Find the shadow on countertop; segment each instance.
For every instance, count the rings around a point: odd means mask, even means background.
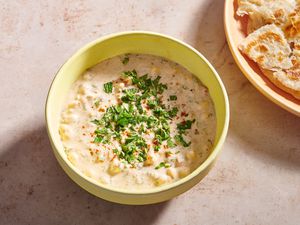
[[[235,138],[252,146],[251,151],[246,152],[259,160],[276,165],[283,165],[290,168],[300,170],[300,122],[299,118],[281,108],[270,101],[256,90],[248,80],[244,76],[235,63],[226,41],[223,22],[223,10],[224,0],[212,0],[205,6],[207,7],[201,21],[195,21],[195,25],[198,22],[198,31],[196,36],[191,43],[197,49],[211,62],[218,72],[222,79],[228,92],[229,98],[231,115],[229,132],[230,136]],[[189,29],[195,29],[194,26]],[[266,159],[271,160],[267,162]]]
[[[44,126],[40,126],[29,132],[1,151],[0,160],[0,218],[1,224],[108,224],[112,225],[119,224],[137,224],[142,220],[144,225],[155,224],[162,213],[167,209],[170,202],[145,206],[130,206],[114,204],[97,198],[83,190],[70,180],[57,163],[52,152]],[[229,95],[231,114],[231,119],[229,132],[230,136],[252,145],[252,150],[246,153],[260,160],[271,159],[271,163],[278,163],[300,170],[300,120],[269,101],[254,88],[241,73],[235,64],[227,46],[223,26],[223,8],[224,0],[210,0],[201,21],[194,21],[194,25],[187,32],[193,34],[192,29],[198,29],[196,40],[192,45],[205,55],[218,71],[227,89]]]
[[[112,225],[117,224],[136,224],[142,220],[144,225],[153,224],[168,204],[167,202],[154,205],[142,206],[129,206],[116,204],[105,201],[91,195],[75,184],[62,170],[53,155],[45,128],[43,126],[25,135],[8,148],[0,151],[4,153],[0,157],[0,185],[1,189],[0,196],[0,216],[1,224],[108,224]]]

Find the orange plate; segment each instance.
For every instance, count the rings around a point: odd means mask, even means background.
[[[236,15],[237,5],[237,0],[225,0],[224,17],[224,21],[225,31],[229,47],[234,58],[237,64],[243,73],[252,84],[264,95],[269,99],[281,107],[290,112],[300,117],[300,100],[298,100],[291,95],[287,93],[280,89],[276,86],[266,77],[262,73],[256,63],[249,59],[245,56],[238,50],[238,46],[241,42],[246,36],[246,18],[241,18]]]

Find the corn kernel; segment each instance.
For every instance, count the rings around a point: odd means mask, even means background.
[[[148,166],[153,165],[156,160],[154,154],[149,153],[145,162],[144,163],[145,166]]]
[[[180,168],[178,172],[179,177],[182,178],[186,176],[190,173],[190,169],[186,167],[182,167],[184,168]]]
[[[165,184],[167,182],[167,178],[163,176],[159,176],[161,177],[157,177],[154,182],[155,185],[158,186]]]
[[[75,161],[72,155],[71,154],[67,154],[67,157],[69,161],[73,164],[75,164]]]
[[[64,129],[61,125],[59,129],[59,133],[60,135],[62,140],[65,141],[69,140],[69,137],[66,133],[65,129]]]
[[[84,171],[84,175],[85,175],[90,178],[92,177],[90,172],[88,171]]]
[[[85,95],[86,94],[86,90],[83,85],[80,85],[78,89],[78,94]]]
[[[110,164],[108,171],[109,174],[113,176],[121,172],[120,166],[119,168],[117,165]]]
[[[196,156],[194,151],[192,150],[185,153],[187,154],[185,155],[186,159],[191,160],[193,160],[195,157]]]
[[[160,69],[157,67],[152,67],[151,72],[152,74],[156,74],[160,73]]]
[[[168,168],[167,167],[166,173],[167,175],[174,179],[177,178],[178,174],[176,169],[174,168],[170,168],[172,167]]]

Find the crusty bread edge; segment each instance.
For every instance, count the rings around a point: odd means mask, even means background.
[[[274,71],[267,70],[260,67],[260,69],[267,78],[274,84],[279,88],[292,95],[299,100],[300,100],[300,91],[297,91],[288,87],[285,85],[274,76]]]

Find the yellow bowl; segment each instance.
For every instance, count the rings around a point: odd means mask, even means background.
[[[300,117],[300,101],[291,95],[282,90],[276,86],[263,74],[259,68],[256,63],[246,57],[239,51],[238,46],[246,36],[246,18],[239,18],[235,13],[238,7],[237,4],[237,0],[226,0],[224,10],[224,21],[225,31],[229,47],[234,58],[237,64],[243,73],[250,82],[264,95],[270,100],[281,107],[290,112]]]
[[[114,202],[126,204],[150,204],[165,201],[186,191],[199,182],[208,172],[212,166],[224,142],[227,133],[229,121],[229,106],[227,94],[222,82],[217,73],[207,60],[198,52],[190,46],[176,39],[160,34],[149,32],[124,32],[106,36],[86,45],[78,51],[61,67],[51,85],[48,95],[46,105],[46,121],[49,138],[56,157],[58,161],[66,173],[80,186],[89,192],[101,198]],[[216,137],[213,149],[208,158],[195,170],[190,174],[184,178],[171,184],[143,191],[126,190],[115,188],[97,183],[82,173],[68,161],[58,131],[60,114],[64,100],[73,82],[87,69],[108,58],[125,53],[140,53],[156,55],[167,58],[180,64],[196,75],[209,90],[210,94],[215,106],[217,121]]]

